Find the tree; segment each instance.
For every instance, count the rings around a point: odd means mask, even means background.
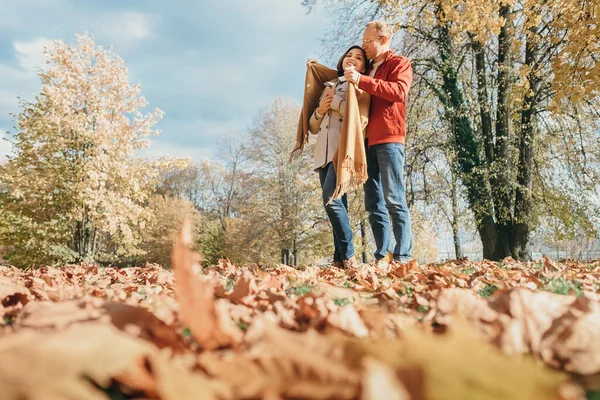
[[[144,261],[159,264],[165,267],[171,267],[171,253],[182,223],[185,220],[190,221],[196,233],[203,224],[200,213],[189,200],[170,196],[158,195],[153,195],[149,200],[148,206],[151,211],[152,218],[148,222],[142,233],[142,243],[140,247],[146,252],[143,258]],[[200,247],[196,244],[195,249]]]
[[[590,3],[583,4],[574,0],[547,1],[533,0],[521,2],[498,0],[387,0],[368,2],[356,1],[345,2],[334,13],[342,26],[353,17],[338,11],[362,15],[365,20],[383,16],[400,28],[403,45],[402,52],[412,58],[416,85],[423,82],[436,97],[442,117],[449,126],[453,158],[451,167],[457,181],[464,185],[467,200],[481,239],[485,258],[500,259],[508,255],[519,259],[528,258],[529,233],[539,224],[539,218],[550,211],[543,204],[551,202],[556,193],[544,189],[551,181],[548,172],[556,169],[542,161],[548,157],[548,121],[557,117],[553,113],[570,108],[568,103],[585,103],[594,111],[598,93],[597,41],[585,39],[597,31],[598,7]],[[567,212],[559,223],[564,225],[593,226],[598,209],[592,206],[596,189],[589,182],[573,178],[559,193],[565,209],[582,209],[581,203],[587,204],[588,216],[574,219]],[[580,148],[560,163],[569,169],[585,161],[586,165],[597,164],[599,160]],[[561,132],[560,136],[578,139],[570,132]],[[320,2],[305,0],[305,5],[314,6]],[[552,187],[560,187],[559,180],[554,180]],[[582,113],[575,118],[582,122]]]
[[[252,165],[252,172],[258,182],[258,188],[256,194],[259,207],[255,210],[270,229],[270,237],[274,238],[280,251],[281,263],[296,265],[300,252],[322,255],[323,243],[330,243],[332,239],[324,241],[318,233],[325,235],[324,213],[318,178],[312,168],[312,155],[308,150],[300,157],[289,163],[289,154],[294,145],[300,107],[294,101],[278,98],[266,109],[260,112],[250,131],[250,142],[249,153]]]
[[[141,111],[147,104],[139,85],[129,85],[127,78],[127,69],[122,59],[112,52],[96,45],[92,37],[86,34],[76,37],[76,47],[56,40],[46,51],[47,67],[39,73],[43,89],[33,102],[21,101],[22,112],[16,116],[17,128],[12,143],[14,153],[1,168],[2,204],[5,225],[1,241],[13,249],[9,254],[11,261],[20,264],[63,262],[93,260],[102,252],[117,257],[142,255],[140,231],[149,217],[148,200],[157,182],[158,172],[157,165],[167,162],[150,163],[135,157],[137,151],[148,146],[147,137],[159,133],[151,128],[163,117],[159,109],[144,115]]]

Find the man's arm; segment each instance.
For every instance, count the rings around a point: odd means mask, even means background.
[[[412,83],[412,67],[410,61],[405,58],[401,58],[391,70],[387,80],[373,78],[365,75],[361,76],[358,85],[359,88],[364,90],[373,96],[379,97],[391,102],[406,102],[408,92]]]

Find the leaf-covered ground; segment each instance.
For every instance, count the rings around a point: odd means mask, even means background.
[[[540,262],[521,263],[508,259],[501,262],[472,262],[465,260],[433,265],[395,264],[383,272],[365,264],[351,271],[332,268],[278,266],[274,268],[240,267],[225,261],[202,270],[196,263],[198,256],[188,250],[182,238],[174,250],[172,271],[155,266],[121,269],[79,265],[26,271],[0,266],[0,385],[3,399],[269,399],[292,398],[325,399],[577,399],[593,398],[600,369],[600,263],[561,263],[546,259]]]

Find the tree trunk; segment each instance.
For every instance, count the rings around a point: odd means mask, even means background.
[[[84,218],[84,220],[76,222],[74,237],[74,250],[78,255],[76,262],[79,262],[89,260],[93,260],[95,253],[95,240],[96,233],[91,221],[87,218]]]
[[[525,260],[530,259],[529,242],[529,227],[533,210],[532,202],[533,168],[533,146],[535,135],[534,112],[536,104],[536,95],[540,88],[540,81],[532,69],[528,78],[531,91],[525,95],[523,107],[521,113],[521,124],[519,146],[519,160],[515,201],[515,222],[513,230],[513,245],[512,250],[514,259]],[[539,46],[528,37],[526,41],[525,65],[533,65],[537,56]]]
[[[511,180],[511,171],[513,167],[510,162],[510,112],[509,108],[510,70],[511,66],[510,49],[512,38],[512,29],[510,23],[510,6],[505,5],[500,8],[500,16],[507,21],[501,28],[498,38],[497,109],[496,120],[496,140],[494,148],[494,160],[490,176],[490,181],[493,195],[496,220],[499,229],[497,257],[501,258],[512,255],[511,246],[511,240],[513,220],[512,207],[513,189],[514,185]]]
[[[297,259],[298,253],[296,237],[294,235],[293,244],[292,254],[293,256],[293,266],[297,266]]]
[[[459,215],[457,193],[458,189],[455,178],[451,182],[452,187],[451,191],[452,213],[452,227],[455,255],[456,259],[462,258],[462,252],[459,234]]]
[[[455,66],[457,60],[453,51],[451,38],[448,26],[441,26],[438,43],[442,65],[442,90],[438,92],[442,95],[440,99],[445,107],[446,116],[451,124],[456,154],[456,169],[459,173],[467,190],[467,197],[470,207],[473,212],[482,243],[484,258],[493,259],[497,256],[497,242],[498,238],[494,216],[492,196],[489,183],[484,173],[485,167],[481,157],[482,152],[481,145],[472,122],[469,117],[468,108],[462,92],[457,70]]]
[[[281,249],[281,263],[285,265],[290,265],[291,258],[290,255],[290,249],[288,248],[283,248],[285,249]]]
[[[484,47],[480,42],[473,42],[473,47],[475,55],[477,77],[478,89],[478,98],[480,114],[480,119],[482,135],[484,139],[484,146],[487,164],[490,165],[494,162],[494,144],[489,102],[488,98],[488,94],[485,56]]]

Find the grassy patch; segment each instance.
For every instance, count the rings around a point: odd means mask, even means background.
[[[181,333],[184,338],[190,338],[192,335],[191,331],[188,327],[184,327]]]
[[[245,322],[241,321],[237,321],[236,324],[241,330],[245,331],[247,330],[249,325]]]
[[[404,284],[404,290],[398,290],[397,293],[399,296],[406,295],[410,297],[413,293],[414,290],[413,287],[406,284]]]
[[[336,298],[332,300],[336,305],[342,307],[348,304],[349,304],[349,300],[346,298]]]
[[[348,280],[344,282],[342,286],[345,288],[350,289],[348,288],[353,288],[355,284],[353,281],[349,280]]]
[[[564,278],[565,277],[562,277],[549,281],[546,285],[545,289],[554,293],[564,295],[570,295],[572,292],[575,296],[579,297],[583,296],[582,284],[576,281],[570,281]]]
[[[285,290],[288,295],[294,295],[301,296],[312,292],[313,291],[313,287],[306,283],[302,283],[304,284],[292,286]]]
[[[488,285],[479,291],[479,293],[482,297],[486,298],[491,296],[498,288],[497,286],[492,284],[488,284]]]
[[[235,283],[236,279],[236,277],[232,275],[232,276],[229,277],[225,286],[225,290],[227,290],[227,291],[232,289]]]

